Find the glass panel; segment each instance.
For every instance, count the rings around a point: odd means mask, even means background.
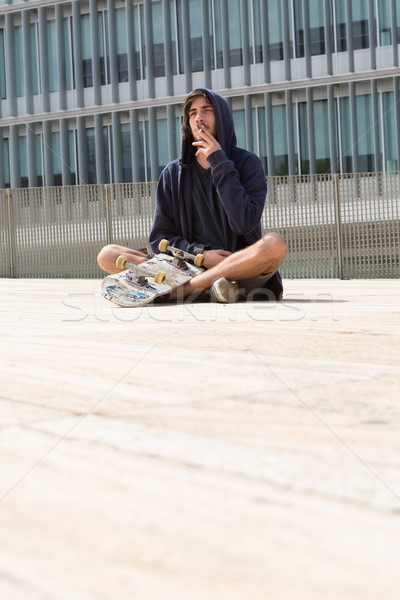
[[[145,177],[142,181],[151,181],[151,160],[150,156],[149,133],[149,122],[145,120],[142,124],[142,131],[144,140],[143,147],[143,161],[144,161],[143,165],[145,168]]]
[[[15,63],[16,92],[18,97],[23,96],[25,92],[24,89],[24,65],[23,60],[22,37],[22,26],[14,26],[14,41]]]
[[[128,68],[127,49],[126,26],[126,12],[124,7],[116,9],[116,19],[117,41],[117,50],[118,72],[118,82],[128,82]]]
[[[400,0],[396,0],[396,12],[397,30],[397,43],[400,43]]]
[[[177,39],[176,41],[178,45],[177,50],[178,55],[177,55],[179,67],[179,73],[184,73],[184,59],[183,36],[182,13],[181,0],[176,0],[176,11],[175,15],[177,32]]]
[[[272,117],[273,133],[274,149],[275,175],[286,175],[288,172],[288,157],[287,138],[286,115],[286,109],[285,105],[272,106]]]
[[[66,86],[67,90],[73,89],[73,77],[72,54],[72,22],[71,17],[65,17],[64,20],[64,52],[66,72]]]
[[[396,130],[395,110],[396,110],[394,99],[394,92],[385,92],[382,94],[383,112],[384,149],[385,151],[385,171],[397,171],[397,166],[396,135],[392,135]]]
[[[105,52],[104,50],[105,46],[105,30],[107,30],[107,13],[99,12],[98,15],[98,28],[99,50],[100,72],[100,81],[102,86],[109,82],[109,78],[106,73],[106,69]],[[109,56],[107,56],[107,60],[108,74],[109,72]]]
[[[352,160],[353,154],[351,134],[350,102],[349,97],[339,99],[340,107],[340,125],[341,147],[342,172],[349,173],[352,171]]]
[[[35,134],[35,145],[36,165],[37,185],[42,187],[43,183],[43,179],[42,158],[42,134]]]
[[[369,48],[369,38],[368,23],[369,19],[368,12],[368,2],[365,0],[364,2],[360,2],[360,0],[351,0],[352,6],[352,17],[353,21],[352,25],[353,39],[353,44],[354,50],[361,49]],[[374,13],[375,11],[375,3],[374,5]]]
[[[224,67],[223,66],[222,35],[221,14],[221,5],[220,0],[213,0],[213,11],[210,11],[210,18],[212,17],[213,28],[214,32],[213,36],[214,44],[213,52],[214,60],[214,64],[213,68],[219,69]]]
[[[324,17],[324,3],[320,0],[309,0],[310,22],[310,32],[311,56],[325,54],[325,40]]]
[[[230,60],[231,67],[243,65],[242,48],[241,23],[240,6],[240,0],[230,0],[228,8],[229,12],[229,38]]]
[[[245,113],[244,109],[241,109],[232,111],[235,129],[237,140],[237,145],[240,147],[245,148],[246,143],[245,126]]]
[[[110,126],[103,126],[104,145],[105,165],[104,163],[105,175],[105,183],[111,183],[110,172],[110,158],[111,160],[110,151]]]
[[[87,157],[87,165],[88,181],[84,183],[93,184],[97,183],[96,172],[96,160],[95,137],[95,132],[94,128],[87,128],[86,131]]]
[[[47,48],[48,64],[49,86],[50,92],[58,91],[58,75],[57,54],[56,50],[57,46],[56,31],[56,27],[55,20],[48,20],[46,26],[47,24]]]
[[[169,3],[170,16],[171,30],[171,36],[172,58],[172,66],[173,74],[177,74],[177,70],[178,58],[177,52],[178,52],[177,48],[176,19],[175,4],[175,0],[166,0],[170,2]]]
[[[145,145],[144,122],[139,120],[139,144],[138,144],[140,155],[140,181],[144,182],[148,180],[146,173],[146,162]]]
[[[304,46],[304,33],[303,10],[303,0],[296,0],[294,3],[294,12],[295,34],[295,57],[304,57],[305,53]]]
[[[262,63],[263,59],[262,44],[262,30],[260,0],[253,0],[252,5],[253,14],[251,18],[249,18],[249,26],[250,30],[249,35],[251,50],[251,62],[258,63]]]
[[[347,50],[347,44],[346,33],[347,29],[346,20],[346,0],[336,0],[336,52],[342,52]]]
[[[30,26],[30,57],[32,77],[32,90],[33,94],[39,94],[39,81],[38,58],[38,54],[37,31],[37,24],[33,22]]]
[[[373,135],[372,112],[372,100],[371,95],[362,95],[356,97],[358,137],[359,165],[359,172],[370,172],[374,170],[374,144]]]
[[[313,106],[314,110],[315,145],[316,159],[316,172],[321,174],[330,172],[331,168],[330,151],[330,146],[328,106],[328,100],[321,100],[319,101],[315,101]]]
[[[201,5],[200,0],[189,0],[189,7],[190,28],[191,48],[191,58],[192,62],[191,67],[193,72],[203,71],[203,49],[202,30]]]
[[[122,150],[123,172],[123,182],[132,182],[132,171],[131,148],[130,123],[125,123],[121,125],[121,136]],[[163,140],[166,139],[164,136]]]
[[[6,188],[10,188],[10,175],[9,154],[9,139],[4,137],[3,142],[3,157],[4,179],[4,184]]]
[[[304,174],[308,174],[310,171],[309,142],[308,137],[308,125],[307,110],[307,106],[305,102],[298,103],[299,127],[300,155],[301,165],[300,173]]]
[[[0,31],[0,98],[6,98],[6,88],[5,67],[5,63],[4,40],[4,31],[2,28]]]
[[[381,46],[391,45],[392,41],[391,28],[392,30],[391,5],[391,0],[379,0],[378,6],[379,8],[379,22],[380,36],[379,38]]]
[[[257,111],[258,113],[258,128],[256,140],[257,141],[256,146],[258,155],[262,160],[265,173],[267,173],[267,154],[266,131],[266,124],[265,107],[258,107]]]
[[[276,61],[283,60],[283,45],[282,22],[282,17],[281,0],[268,0],[268,24],[270,48],[270,56],[271,60]]]
[[[68,132],[69,144],[69,165],[71,176],[71,184],[74,185],[76,184],[76,130],[72,130]]]
[[[152,23],[153,43],[154,69],[155,77],[165,76],[165,67],[164,44],[163,17],[161,1],[152,2]]]
[[[19,150],[20,179],[20,183],[21,187],[28,187],[29,185],[28,173],[27,154],[27,143],[26,136],[19,136],[18,140]]]
[[[62,184],[61,154],[60,136],[60,132],[53,132],[51,136],[52,138],[52,162],[54,182],[54,186],[61,186]]]
[[[143,44],[142,41],[142,32],[144,32],[144,23],[143,4],[139,5],[135,4],[133,7],[134,29],[135,46],[136,62],[136,79],[139,80],[143,79],[145,76],[145,68],[146,60],[144,40],[144,34],[143,37]]]
[[[84,87],[93,87],[92,66],[91,39],[90,26],[90,14],[86,14],[81,16],[81,27],[82,49],[82,57],[83,79]]]
[[[169,161],[168,144],[164,141],[168,139],[168,130],[167,119],[158,119],[157,122],[158,149],[158,159],[159,173],[164,168]]]

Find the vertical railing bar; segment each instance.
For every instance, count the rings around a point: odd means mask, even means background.
[[[105,204],[106,222],[106,226],[107,244],[112,244],[112,221],[111,212],[110,199],[109,188],[110,188],[109,184],[104,184],[104,198]]]
[[[15,250],[14,252],[15,244],[15,236],[14,219],[13,202],[13,198],[12,193],[10,188],[6,189],[7,205],[8,228],[9,246],[9,261],[10,277],[13,278],[15,277]]]
[[[334,197],[335,215],[336,237],[337,256],[338,264],[338,276],[340,280],[344,279],[343,264],[343,248],[342,231],[341,214],[340,207],[339,184],[339,175],[334,173],[332,177],[332,181],[334,188]]]

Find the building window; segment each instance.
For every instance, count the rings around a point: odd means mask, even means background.
[[[251,60],[252,63],[262,63],[263,59],[262,36],[262,28],[261,13],[260,0],[254,0],[251,4],[251,8],[252,12],[249,19],[249,26],[250,30],[249,32]]]
[[[397,171],[397,160],[396,137],[393,133],[396,129],[395,109],[396,110],[394,99],[394,92],[383,92],[382,97],[383,123],[384,145],[384,153],[385,171]]]
[[[37,178],[36,183],[37,186],[43,186],[43,170],[42,163],[43,165],[42,152],[42,134],[35,134],[35,154],[36,174]]]
[[[96,157],[95,136],[95,132],[94,128],[86,128],[86,139],[87,161],[87,180],[85,183],[89,184],[93,184],[97,183],[96,168]]]
[[[68,133],[69,151],[69,161],[70,181],[71,185],[76,185],[76,173],[77,169],[76,167],[77,163],[76,156],[76,131],[71,129]]]
[[[47,48],[48,66],[49,84],[49,88],[50,92],[58,91],[58,75],[57,54],[56,47],[57,49],[56,28],[55,20],[48,20],[47,23]]]
[[[315,137],[316,169],[316,173],[320,174],[329,173],[331,170],[329,125],[328,108],[328,104],[327,100],[314,101],[313,109],[314,111],[314,129],[316,133]]]
[[[325,44],[324,12],[324,6],[322,0],[309,0],[310,37],[311,53],[312,56],[324,54],[326,53]]]
[[[52,140],[52,158],[53,180],[53,186],[61,186],[62,184],[61,154],[60,136],[60,132],[53,132],[51,136]]]
[[[84,87],[93,87],[92,59],[91,44],[90,19],[90,14],[86,14],[81,16],[81,28],[82,50],[82,61],[83,79],[83,83]]]
[[[0,31],[0,98],[5,99],[7,93],[6,86],[5,63],[4,37],[4,31],[2,28]]]
[[[230,0],[229,5],[229,39],[230,61],[230,66],[234,67],[243,65],[241,25],[242,21],[240,13],[240,0]]]
[[[335,6],[336,10],[335,16],[336,20],[336,52],[343,52],[347,50],[347,31],[346,8],[346,0],[336,0]]]
[[[40,91],[39,78],[39,70],[38,66],[39,62],[38,57],[38,32],[37,23],[31,23],[30,26],[30,58],[31,62],[32,82],[32,91],[34,95],[38,95]],[[53,52],[54,54],[54,47]]]
[[[190,0],[189,5],[190,27],[191,55],[191,68],[192,72],[198,72],[203,70],[203,49],[201,5],[200,0]],[[206,39],[203,43],[207,43]]]
[[[24,188],[29,186],[28,172],[27,155],[27,143],[26,136],[19,136],[18,141],[19,164],[20,174],[20,186]]]
[[[366,95],[361,95],[356,97],[357,117],[358,149],[358,168],[359,172],[371,172],[375,170],[374,151],[373,126],[371,128],[372,118],[372,98],[370,94]]]
[[[134,30],[136,65],[136,79],[139,80],[145,79],[146,75],[146,49],[144,37],[144,9],[143,4],[135,4],[133,7]]]
[[[368,25],[369,21],[368,8],[368,3],[357,0],[352,0],[352,24],[353,46],[354,50],[363,49],[368,48],[370,44],[369,39],[369,30]],[[374,6],[374,13],[375,11],[375,4]]]
[[[352,133],[350,111],[350,101],[348,97],[344,97],[339,99],[339,121],[340,125],[339,130],[340,137],[341,159],[340,158],[341,166],[341,172],[346,173],[351,173],[353,169],[352,167],[353,163]]]
[[[0,143],[2,141],[3,147],[3,158],[4,180],[4,187],[9,189],[10,185],[10,172],[9,149],[9,140],[8,138],[4,138],[3,140],[0,139]]]
[[[210,29],[212,32],[212,50],[211,57],[212,69],[219,69],[223,68],[222,34],[221,13],[221,5],[220,0],[211,0],[211,10],[209,11],[210,21]]]
[[[154,75],[157,77],[165,76],[165,66],[164,43],[163,14],[162,4],[161,0],[156,2],[152,3],[152,23],[153,45]]]
[[[118,73],[118,81],[121,83],[128,81],[128,61],[127,48],[126,25],[126,12],[124,7],[116,10],[116,18],[117,40],[117,51]]]
[[[25,93],[24,84],[24,64],[23,59],[22,36],[22,28],[19,24],[19,26],[14,26],[14,42],[15,64],[15,69],[16,91],[18,97],[22,97]]]
[[[270,59],[273,61],[279,61],[284,59],[283,50],[283,32],[282,15],[281,0],[268,0],[268,23],[270,50]]]
[[[69,90],[74,89],[75,86],[74,81],[74,73],[72,57],[73,53],[72,34],[72,17],[66,17],[63,19],[64,29],[64,55],[65,63],[66,85],[66,89]]]
[[[131,146],[130,123],[125,123],[121,125],[121,134],[123,171],[123,182],[132,182],[132,150]]]

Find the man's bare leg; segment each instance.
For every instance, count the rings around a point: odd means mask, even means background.
[[[286,252],[286,245],[282,237],[276,233],[272,232],[267,234],[261,239],[254,244],[242,250],[236,252],[230,255],[217,265],[201,273],[193,278],[184,285],[172,292],[171,298],[180,297],[185,297],[193,293],[209,289],[214,282],[220,278],[225,278],[231,281],[236,281],[253,277],[261,274],[272,273],[278,270]]]
[[[147,256],[142,252],[121,246],[115,245],[107,245],[102,249],[98,255],[97,260],[98,263],[101,268],[108,273],[112,274],[120,272],[123,270],[116,267],[116,261],[119,256],[123,255],[127,257],[128,261],[134,264],[139,265],[147,260]]]

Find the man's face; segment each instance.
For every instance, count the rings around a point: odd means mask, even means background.
[[[213,107],[205,97],[199,97],[194,99],[189,110],[189,124],[193,137],[195,141],[202,139],[199,135],[199,129],[203,129],[207,131],[216,138],[216,121]]]

